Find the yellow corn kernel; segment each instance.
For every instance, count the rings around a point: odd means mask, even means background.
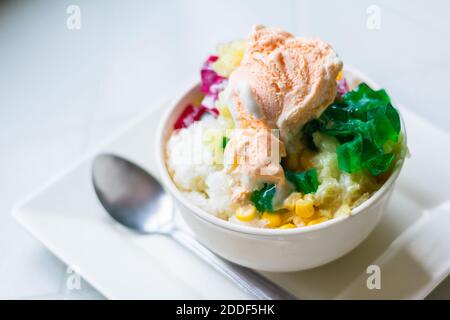
[[[309,222],[318,218],[315,213],[314,215],[309,218],[300,218],[300,217],[298,218],[302,221],[303,225],[303,226],[307,226]]]
[[[292,223],[288,223],[286,224],[285,224],[279,227],[279,229],[284,229],[297,228],[295,227],[297,226]]]
[[[290,211],[294,211],[295,209],[295,204],[297,200],[302,199],[302,194],[297,192],[292,192],[283,202],[283,207],[288,210]]]
[[[314,215],[314,207],[312,202],[301,199],[300,199],[295,202],[295,210],[296,214],[302,218],[308,218]]]
[[[262,216],[262,219],[266,220],[267,222],[265,226],[270,228],[274,228],[280,226],[281,224],[281,218],[279,214],[267,212],[264,212]]]
[[[325,217],[321,217],[316,219],[315,219],[308,222],[307,225],[308,226],[314,225],[317,224],[324,222],[328,220],[329,219]]]
[[[236,218],[241,221],[243,222],[247,222],[250,221],[255,218],[256,214],[256,208],[252,205],[245,205],[247,206],[240,207],[237,209],[236,214]]]
[[[292,222],[293,218],[295,217],[295,213],[293,210],[282,209],[276,213],[280,212],[282,214],[280,214],[282,221],[281,225],[287,224]]]
[[[343,73],[342,69],[338,74],[336,80],[338,81],[342,78],[343,74]]]

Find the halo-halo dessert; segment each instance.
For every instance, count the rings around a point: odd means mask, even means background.
[[[401,130],[400,116],[384,90],[374,90],[343,69],[343,64],[330,45],[322,41],[299,38],[278,29],[255,26],[247,40],[218,45],[217,53],[206,60],[201,71],[201,98],[186,108],[174,124],[174,130],[166,144],[165,153],[166,165],[173,182],[188,200],[211,214],[234,223],[263,228],[299,228],[316,224],[338,217],[350,215],[352,210],[370,198],[384,183],[405,155],[406,148]]]

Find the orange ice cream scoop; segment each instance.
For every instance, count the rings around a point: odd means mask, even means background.
[[[273,183],[279,186],[283,186],[285,182],[284,171],[280,164],[280,159],[286,155],[284,146],[272,131],[267,128],[248,128],[246,129],[236,129],[226,147],[224,155],[227,172],[236,180],[235,191],[233,196],[235,199],[241,198],[258,187],[260,181]]]
[[[276,136],[268,129],[250,129],[235,130],[233,138],[229,142],[225,150],[225,158],[228,163],[231,170],[238,168],[245,175],[256,176],[268,182],[278,183],[284,180],[283,170],[279,164],[281,157],[285,156],[285,149]]]
[[[241,64],[230,76],[230,84],[239,83],[246,82],[259,109],[259,118],[263,117],[269,126],[281,129],[281,138],[287,144],[286,138],[295,134],[305,123],[318,116],[333,102],[336,94],[336,78],[342,67],[342,63],[330,45],[318,39],[311,40],[295,37],[288,33],[278,29],[255,26],[252,31],[249,38],[248,45]],[[234,87],[239,91],[239,85]],[[251,110],[246,110],[251,114]]]

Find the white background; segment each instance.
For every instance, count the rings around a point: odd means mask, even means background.
[[[320,37],[331,43],[344,61],[363,71],[385,87],[393,98],[450,133],[450,2],[445,0],[337,1],[290,0],[276,1],[263,0],[243,1],[184,0],[162,1],[4,1],[0,2],[0,298],[101,298],[99,294],[85,283],[80,291],[66,290],[66,267],[11,219],[10,209],[15,202],[59,171],[115,129],[145,109],[157,107],[152,103],[173,92],[173,88],[197,78],[202,60],[213,51],[217,43],[246,37],[252,25],[256,23],[278,26],[298,35]],[[72,3],[81,8],[81,29],[69,31],[66,26],[67,8]],[[366,27],[369,5],[377,5],[381,10],[381,30],[371,30]],[[447,279],[430,297],[450,299],[450,279]]]

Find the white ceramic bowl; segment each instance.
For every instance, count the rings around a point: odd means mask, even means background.
[[[173,130],[173,125],[175,121],[188,104],[199,96],[199,84],[184,93],[171,104],[163,118],[158,130],[156,155],[162,184],[172,196],[184,219],[194,232],[198,240],[215,253],[231,261],[241,265],[259,270],[280,272],[297,271],[317,267],[332,261],[346,254],[363,241],[375,227],[379,221],[391,196],[395,182],[403,164],[403,160],[399,163],[390,177],[380,189],[361,205],[353,210],[351,216],[336,218],[313,226],[291,229],[263,229],[233,224],[218,218],[190,203],[176,187],[167,171],[164,156],[165,144]],[[380,87],[362,74],[350,68],[346,68],[346,72],[350,72],[355,78],[359,78],[374,88]],[[405,135],[404,126],[402,122],[402,130]]]

